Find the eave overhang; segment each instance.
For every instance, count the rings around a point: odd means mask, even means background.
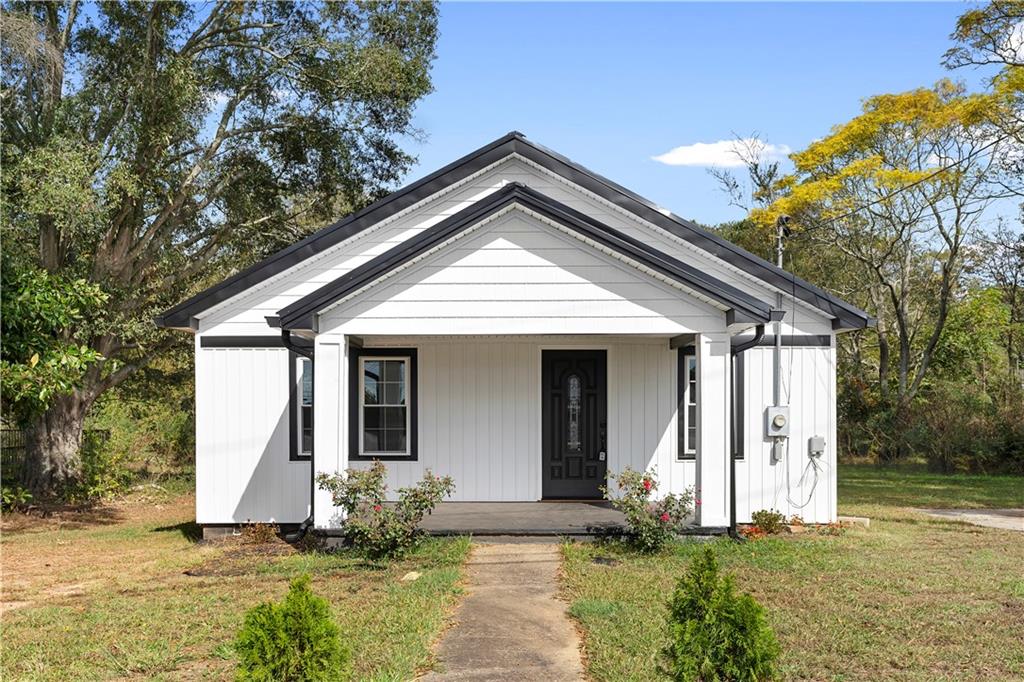
[[[751,276],[818,309],[832,319],[835,330],[861,329],[872,325],[874,321],[865,312],[728,241],[659,207],[627,189],[553,151],[526,139],[521,133],[511,132],[412,184],[385,197],[171,308],[155,319],[157,326],[169,328],[194,329],[194,318],[203,312],[340,243],[460,181],[512,155],[517,155],[563,178],[739,269]]]

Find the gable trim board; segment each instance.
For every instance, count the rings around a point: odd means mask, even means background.
[[[193,329],[195,316],[300,263],[449,187],[511,155],[518,155],[552,172],[685,241],[742,270],[752,276],[832,316],[834,329],[853,329],[874,325],[874,320],[864,312],[745,250],[662,209],[625,188],[577,164],[555,152],[527,140],[521,133],[512,132],[410,185],[327,227],[166,311],[154,321],[160,327]]]
[[[716,302],[725,311],[728,324],[763,323],[780,317],[769,305],[732,286],[552,199],[520,183],[510,183],[503,188],[381,255],[345,274],[314,292],[279,311],[277,323],[282,329],[316,331],[316,315],[338,302],[357,293],[504,210],[515,205],[534,212],[579,236],[626,258],[689,290]]]

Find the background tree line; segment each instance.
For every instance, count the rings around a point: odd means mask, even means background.
[[[874,457],[886,462],[923,455],[936,470],[1024,471],[1024,202],[1024,3],[998,1],[962,14],[952,34],[954,45],[942,58],[949,70],[988,65],[993,72],[982,92],[970,92],[951,79],[908,92],[868,97],[858,117],[834,127],[828,135],[790,157],[795,170],[786,175],[778,162],[767,160],[756,137],[740,140],[737,149],[747,171],[743,177],[712,171],[735,203],[749,210],[747,219],[718,228],[725,236],[772,260],[776,221],[787,215],[792,233],[786,244],[787,268],[861,306],[877,318],[876,328],[840,335],[838,362],[841,454]],[[993,208],[1019,205],[1017,214],[993,217]]]
[[[154,328],[154,314],[383,194],[410,166],[401,140],[418,135],[411,122],[413,107],[428,91],[437,33],[437,8],[422,2],[101,2],[4,2],[0,11],[0,167],[0,235],[3,241],[0,294],[3,425],[25,429],[30,436],[22,483],[39,495],[89,496],[116,489],[131,470],[187,467],[192,451],[192,358],[187,338]],[[841,336],[839,352],[841,452],[889,461],[919,454],[941,469],[1024,470],[1024,417],[1021,367],[1024,356],[1024,245],[1019,214],[991,223],[992,204],[1022,199],[1024,128],[1023,5],[1002,0],[963,14],[943,61],[952,71],[977,65],[993,72],[982,92],[970,92],[951,79],[910,92],[869,97],[860,115],[793,156],[793,173],[764,158],[754,141],[743,152],[747,175],[717,174],[734,201],[748,209],[748,218],[718,228],[727,238],[770,258],[775,220],[783,213],[792,219],[786,267],[869,310],[878,320],[877,328]],[[109,431],[101,444],[82,436],[87,427]]]

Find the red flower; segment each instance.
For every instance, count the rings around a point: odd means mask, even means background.
[[[382,510],[382,506],[378,504],[379,505],[374,505],[373,509],[374,509],[375,512],[379,512]]]
[[[696,499],[695,502],[696,505],[700,505],[701,504],[701,500],[700,499]]]
[[[643,481],[643,486],[646,491],[650,491],[652,487],[652,483],[650,479],[645,478]]]
[[[661,518],[660,516],[661,521],[666,522],[670,521],[670,517],[668,513],[662,513]]]

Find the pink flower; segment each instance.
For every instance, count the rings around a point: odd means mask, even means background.
[[[650,491],[652,487],[652,483],[650,479],[645,478],[643,481],[643,486],[646,491]]]
[[[379,512],[382,510],[382,506],[378,504],[379,505],[374,505],[373,509],[374,509],[375,512]]]
[[[660,518],[662,522],[667,522],[671,519],[668,513],[662,513],[661,517]]]
[[[701,504],[701,500],[700,499],[696,499],[695,502],[696,505],[700,505]]]

